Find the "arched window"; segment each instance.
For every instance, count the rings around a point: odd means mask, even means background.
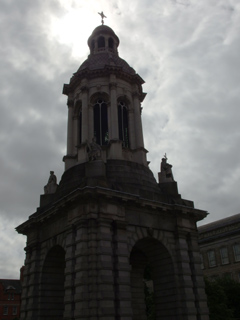
[[[108,143],[108,123],[107,106],[106,102],[102,99],[98,99],[95,104],[94,107],[94,136],[96,140],[96,143],[100,145],[107,145]]]
[[[118,106],[118,117],[119,135],[119,139],[123,141],[123,146],[126,147],[130,147],[129,138],[128,119],[128,113],[127,108],[125,102],[121,101],[119,101]]]
[[[112,38],[109,38],[108,41],[108,47],[112,49],[113,49],[113,45],[114,43]]]
[[[98,38],[98,48],[104,48],[105,46],[105,38],[101,36],[101,37]]]

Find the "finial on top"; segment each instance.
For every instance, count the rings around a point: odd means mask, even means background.
[[[168,160],[167,155],[165,152],[164,157],[167,161]]]
[[[98,11],[98,13],[101,17],[102,18],[101,23],[102,21],[102,26],[104,24],[104,20],[103,19],[106,18],[108,18],[104,15],[103,10],[100,14]]]

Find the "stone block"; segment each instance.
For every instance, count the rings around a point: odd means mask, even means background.
[[[106,175],[106,170],[104,162],[101,160],[97,160],[93,161],[86,163],[85,168],[85,176],[90,178],[94,177],[105,177]]]

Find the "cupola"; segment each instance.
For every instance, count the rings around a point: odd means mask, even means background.
[[[90,54],[95,54],[103,51],[117,54],[117,50],[119,43],[119,39],[111,28],[105,25],[101,25],[94,29],[94,30],[88,40],[88,45],[90,49]]]

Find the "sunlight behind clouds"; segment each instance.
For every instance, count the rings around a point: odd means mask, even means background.
[[[76,1],[72,1],[71,5],[65,1],[60,1],[65,10],[64,16],[60,17],[53,16],[51,20],[50,31],[49,37],[56,38],[58,42],[67,45],[71,47],[71,53],[73,58],[77,58],[79,57],[86,56],[88,53],[87,39],[90,37],[89,30],[93,30],[97,25],[100,25],[101,19],[98,13],[102,11],[101,0],[97,5],[95,1],[91,1],[93,5],[91,6],[83,6],[82,2]]]

